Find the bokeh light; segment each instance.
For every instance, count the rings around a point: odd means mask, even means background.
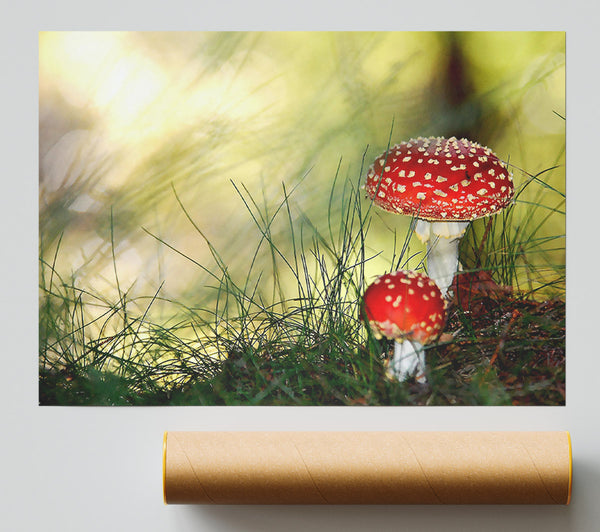
[[[548,206],[549,217],[535,237],[554,239],[540,255],[529,258],[564,266],[564,199],[552,191],[565,192],[565,40],[562,32],[481,32],[448,34],[432,32],[246,33],[44,32],[39,41],[40,122],[40,256],[65,279],[110,301],[125,292],[142,313],[148,301],[134,298],[152,296],[161,284],[163,296],[194,307],[211,299],[210,277],[183,255],[209,268],[214,264],[210,248],[189,221],[179,201],[235,274],[242,278],[261,236],[231,181],[235,182],[251,205],[253,199],[266,215],[272,215],[287,191],[297,186],[291,199],[299,227],[304,215],[320,230],[328,229],[329,194],[336,175],[357,182],[367,165],[392,142],[419,135],[451,136],[466,133],[511,163],[518,186],[531,175],[553,168],[542,176],[549,187],[529,186],[519,200]],[[380,274],[391,262],[393,233],[405,234],[410,220],[374,210],[369,237],[370,253],[384,252],[367,266],[370,277]],[[270,229],[277,244],[285,250],[287,220],[279,217]],[[421,244],[411,241],[409,266],[415,267],[424,258]],[[256,271],[268,274],[271,257],[258,255]],[[168,243],[177,252],[151,237],[148,232]],[[151,312],[165,312],[157,302]],[[334,200],[333,214],[342,207]],[[526,208],[514,217],[526,217]]]

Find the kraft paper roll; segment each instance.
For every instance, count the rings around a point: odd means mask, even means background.
[[[212,504],[568,504],[570,500],[572,469],[570,435],[566,432],[167,432],[164,437],[163,480],[165,503]]]

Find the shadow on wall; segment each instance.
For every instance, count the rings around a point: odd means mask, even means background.
[[[423,532],[429,531],[462,532],[467,530],[493,532],[542,530],[546,532],[555,531],[593,530],[576,524],[577,504],[568,506],[350,506],[215,506],[171,507],[179,530],[194,530],[262,532],[269,531],[304,532],[308,530],[342,530],[346,532],[373,530],[381,532],[407,530]]]

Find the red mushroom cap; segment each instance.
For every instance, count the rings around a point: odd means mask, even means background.
[[[514,192],[512,177],[505,164],[488,148],[465,139],[436,137],[424,138],[420,137],[395,145],[378,157],[368,171],[365,189],[376,205],[388,211],[409,215],[432,221],[467,221],[494,214],[506,206],[512,199]]]
[[[418,341],[423,345],[435,339],[442,329],[445,321],[445,304],[440,291],[436,283],[423,273],[414,271],[398,271],[381,276],[375,280],[366,290],[363,301],[367,319],[375,335],[380,338],[382,335],[389,339],[400,340],[405,339]]]

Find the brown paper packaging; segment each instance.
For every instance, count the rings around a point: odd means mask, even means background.
[[[165,503],[212,504],[568,504],[570,500],[572,471],[570,435],[566,432],[169,432],[164,435],[163,477]]]

